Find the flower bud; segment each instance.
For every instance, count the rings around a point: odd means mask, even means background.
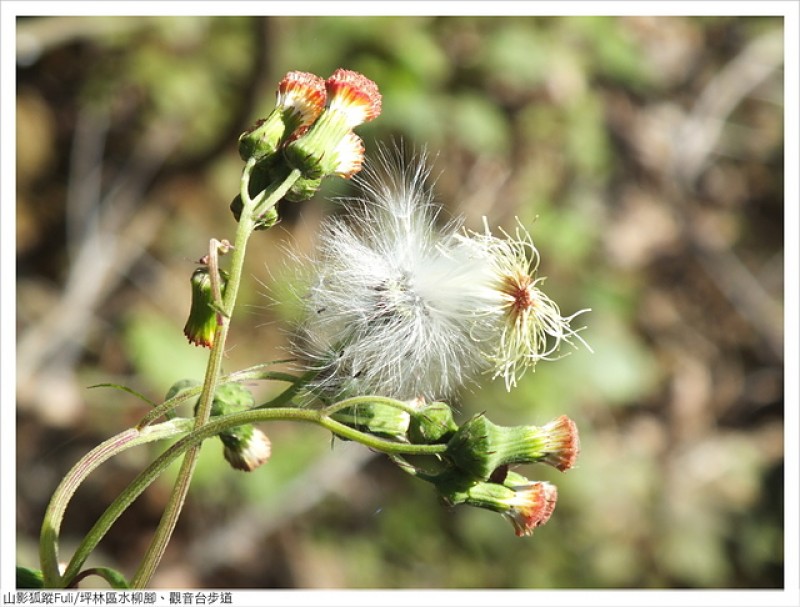
[[[287,200],[291,202],[299,202],[311,198],[317,191],[321,185],[322,178],[311,178],[301,175],[292,185],[284,196],[283,200]],[[267,171],[269,179],[269,183],[279,183],[284,181],[289,175],[292,169],[287,164],[284,158],[282,157],[275,157],[274,161],[268,164]]]
[[[271,454],[271,444],[269,438],[260,430],[252,426],[252,424],[246,424],[220,434],[219,436],[223,444],[223,454],[226,460],[235,469],[247,472],[252,471],[266,462]]]
[[[184,333],[188,340],[195,345],[209,348],[213,347],[214,337],[217,325],[217,313],[213,307],[214,301],[209,268],[204,266],[196,269],[191,278],[192,298],[189,316],[184,328]],[[228,274],[220,270],[221,290],[223,296],[228,278]]]
[[[325,110],[308,131],[286,144],[284,154],[290,166],[301,171],[304,176],[313,179],[335,174],[345,177],[350,177],[360,170],[364,152],[363,143],[352,131],[354,127],[378,117],[381,110],[381,96],[375,83],[357,72],[339,69],[326,82],[328,98]]]
[[[422,406],[418,411],[411,415],[408,431],[408,435],[411,442],[417,444],[430,444],[447,441],[458,429],[458,425],[454,421],[451,408],[445,402],[434,402]]]
[[[374,403],[366,403],[343,409],[331,415],[333,419],[347,425],[372,434],[405,440],[409,425],[410,416],[408,412],[389,405]]]
[[[325,100],[325,88],[322,79],[315,75],[305,72],[293,71],[288,73],[278,85],[276,107],[268,117],[257,122],[256,125],[241,135],[239,141],[239,152],[242,159],[247,160],[252,157],[260,160],[274,155],[284,140],[305,130],[318,117],[324,106]]]
[[[227,383],[217,387],[212,404],[211,416],[218,416],[238,412],[250,408],[255,404],[254,398],[249,390],[240,384],[236,383]]]
[[[557,499],[557,487],[547,482],[533,482],[518,474],[509,472],[505,484],[472,480],[457,471],[450,470],[432,479],[442,497],[451,505],[463,504],[499,512],[511,522],[518,537],[531,535],[536,527],[545,524],[553,513]]]
[[[255,218],[254,227],[256,231],[269,229],[279,221],[278,210],[273,206],[266,210],[261,216]],[[240,195],[237,195],[233,200],[230,206],[230,209],[236,221],[239,222],[241,217],[241,213],[243,209],[243,202]]]
[[[267,436],[251,424],[245,424],[219,433],[219,437],[223,445],[223,454],[225,458],[233,468],[243,471],[252,471],[267,461],[271,454],[271,444]],[[249,390],[240,384],[233,383],[221,385],[217,389],[212,403],[211,416],[218,416],[238,412],[252,407],[255,401]]]
[[[252,157],[258,160],[272,156],[276,152],[283,137],[286,128],[283,118],[283,112],[276,107],[267,118],[258,120],[255,125],[240,135],[238,150],[241,158],[246,161]]]
[[[565,471],[574,465],[580,448],[576,425],[568,417],[563,416],[543,427],[529,426],[501,427],[493,424],[482,413],[464,424],[450,440],[445,455],[459,468],[483,480],[489,479],[497,468],[509,464],[543,462]]]

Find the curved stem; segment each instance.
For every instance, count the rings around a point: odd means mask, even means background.
[[[251,380],[264,380],[283,381],[296,385],[304,379],[287,373],[264,370],[270,365],[288,361],[282,360],[265,363],[224,376],[219,379],[218,385]],[[202,386],[198,385],[181,391],[175,396],[155,407],[142,418],[136,427],[140,429],[150,425],[158,419],[179,405],[202,392]],[[292,393],[296,393],[300,387],[296,387]]]
[[[346,398],[345,399],[323,409],[324,415],[331,415],[340,410],[364,404],[378,404],[396,408],[411,414],[416,412],[417,408],[403,401],[386,397],[369,395]]]
[[[153,427],[141,429],[129,429],[107,440],[85,455],[67,474],[56,489],[45,513],[40,535],[40,560],[44,577],[44,585],[49,588],[62,587],[62,580],[58,566],[58,540],[62,521],[69,501],[85,478],[101,464],[113,456],[129,448],[146,443],[167,438],[189,430],[191,426],[191,420],[175,419]]]
[[[381,439],[349,427],[327,417],[322,411],[293,408],[272,408],[268,409],[253,409],[214,418],[204,426],[194,430],[179,440],[163,453],[127,487],[105,511],[82,541],[65,570],[63,581],[68,584],[78,573],[87,558],[120,515],[169,465],[183,453],[194,448],[204,440],[219,433],[243,424],[274,421],[303,421],[317,424],[329,430],[338,436],[354,441],[381,452],[396,455],[435,455],[443,453],[447,445],[414,445]],[[180,419],[188,424],[190,420]]]

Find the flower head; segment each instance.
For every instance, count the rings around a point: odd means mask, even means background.
[[[557,488],[548,482],[532,481],[514,472],[508,472],[506,479],[502,482],[488,482],[471,479],[454,470],[448,470],[436,476],[425,479],[433,483],[446,503],[453,505],[463,504],[500,513],[511,522],[518,537],[531,535],[536,528],[546,523],[553,513],[557,500]]]
[[[328,94],[327,107],[330,111],[340,113],[345,116],[345,122],[350,129],[372,120],[380,114],[382,102],[381,95],[376,84],[361,74],[353,71],[340,68],[335,71],[324,84]]]
[[[575,422],[565,415],[563,415],[541,427],[547,436],[544,450],[546,454],[542,461],[554,467],[563,472],[574,467],[580,452],[580,437]]]
[[[347,133],[333,150],[332,155],[335,159],[336,165],[333,170],[335,174],[348,179],[350,178],[361,170],[364,157],[364,145],[362,139],[352,131]]]
[[[546,482],[530,482],[513,488],[514,494],[502,502],[506,509],[503,514],[512,524],[518,537],[531,535],[535,529],[548,521],[556,506],[558,492],[556,486]]]
[[[381,110],[381,95],[376,84],[361,74],[346,69],[338,69],[325,83],[327,101],[324,111],[308,130],[289,141],[285,148],[285,157],[290,166],[301,171],[304,177],[317,178],[333,174],[349,177],[360,170],[363,157],[363,146],[360,139],[352,132],[353,128],[378,116]]]
[[[253,157],[260,159],[268,158],[275,154],[281,143],[304,132],[317,118],[324,108],[326,97],[324,81],[316,75],[304,72],[290,71],[279,83],[276,95],[276,107],[268,117],[260,120],[252,127],[241,135],[239,141],[239,151],[243,161]]]
[[[287,129],[289,133],[309,126],[315,121],[325,107],[326,97],[325,83],[322,79],[314,74],[298,71],[290,71],[279,84],[276,96],[276,107],[283,112],[284,120],[293,122],[291,130]]]
[[[564,471],[574,466],[580,451],[578,432],[575,423],[565,415],[543,426],[517,426],[507,427],[494,424],[483,414],[474,417],[459,428],[449,441],[445,457],[460,469],[482,480],[494,479],[497,469],[506,468],[509,464],[543,462]]]
[[[520,223],[513,237],[503,231],[504,238],[498,238],[491,233],[487,225],[483,233],[473,232],[457,236],[461,246],[486,262],[486,267],[481,279],[473,284],[473,297],[476,302],[476,314],[490,321],[482,325],[489,333],[483,333],[480,338],[486,346],[486,356],[493,366],[494,377],[503,376],[508,390],[514,386],[527,369],[534,367],[539,360],[553,360],[562,343],[573,345],[573,338],[592,350],[570,325],[573,318],[589,310],[582,310],[568,317],[562,317],[558,305],[539,288],[546,278],[537,275],[539,254],[528,231]]]

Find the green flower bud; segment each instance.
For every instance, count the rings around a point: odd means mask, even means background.
[[[238,412],[252,407],[255,403],[252,393],[245,387],[237,383],[227,383],[217,387],[213,401],[211,415],[215,416]]]
[[[263,432],[249,424],[247,424],[223,433],[219,435],[223,445],[223,454],[226,460],[235,469],[247,472],[252,471],[266,462],[271,454],[271,444],[268,438]]]
[[[251,424],[245,424],[219,433],[219,437],[223,445],[223,454],[225,458],[233,468],[244,471],[252,471],[267,461],[271,454],[271,444],[267,436]],[[211,416],[220,416],[245,410],[251,408],[255,402],[251,392],[241,384],[232,383],[218,386],[212,403]],[[195,405],[195,415],[198,409]]]
[[[275,225],[278,221],[279,217],[277,209],[274,206],[270,208],[260,216],[255,219],[254,229],[257,231],[265,230]],[[243,202],[240,195],[237,195],[233,200],[230,206],[230,209],[237,223],[240,219],[243,208]]]
[[[573,466],[579,452],[580,445],[576,425],[565,415],[542,427],[532,426],[501,427],[493,424],[482,413],[464,424],[450,440],[445,455],[459,468],[483,480],[488,480],[496,469],[507,464],[543,462],[565,471]]]
[[[434,402],[423,406],[412,415],[409,426],[408,435],[411,442],[417,444],[432,444],[446,441],[459,429],[454,420],[451,408],[444,402]]]
[[[326,176],[336,174],[349,177],[360,169],[363,158],[363,143],[349,128],[343,115],[333,112],[325,112],[305,135],[288,143],[284,151],[285,158],[291,167],[300,170],[303,176],[310,179],[320,179]]]
[[[333,419],[356,429],[376,435],[406,440],[410,417],[408,412],[389,405],[369,403],[346,408],[336,412],[331,415]]]
[[[213,307],[214,301],[209,271],[208,267],[203,266],[196,269],[191,278],[192,298],[189,316],[184,328],[184,333],[188,340],[195,345],[209,348],[213,347],[214,337],[217,326],[217,313]],[[227,273],[220,271],[221,291],[223,296],[228,278]]]
[[[246,161],[251,158],[259,160],[271,157],[277,151],[286,129],[283,117],[283,111],[277,108],[265,119],[261,119],[252,127],[240,135],[238,149],[241,158]]]

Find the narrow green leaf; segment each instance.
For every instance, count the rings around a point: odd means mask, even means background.
[[[44,588],[44,579],[43,574],[40,570],[30,569],[25,567],[17,566],[16,569],[16,587],[19,589],[29,589]]]
[[[122,385],[111,383],[102,383],[89,386],[89,389],[104,387],[114,388],[125,392],[130,394],[140,399],[148,404],[153,407],[158,406],[155,402],[147,398],[147,397],[133,389]]]

